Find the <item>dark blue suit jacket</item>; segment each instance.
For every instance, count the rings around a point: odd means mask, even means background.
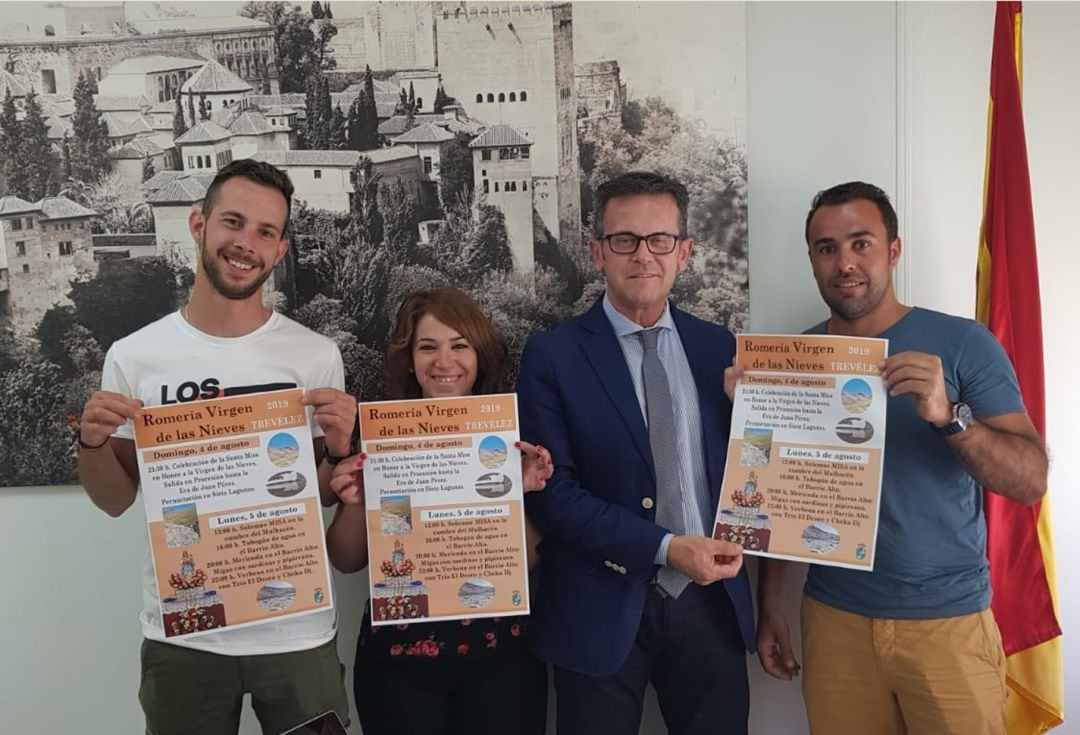
[[[639,628],[648,585],[655,572],[654,557],[666,530],[655,523],[656,483],[648,435],[624,355],[600,301],[587,312],[529,340],[523,354],[517,389],[523,439],[549,448],[556,468],[544,491],[526,495],[527,513],[543,533],[538,590],[533,599],[530,638],[538,657],[559,667],[591,675],[608,675],[618,670],[626,659]],[[727,451],[732,406],[723,391],[723,372],[734,356],[735,342],[730,331],[671,308],[698,391],[712,513],[718,501]],[[753,651],[755,635],[749,581],[744,568],[736,578],[722,582],[735,608],[743,641]]]

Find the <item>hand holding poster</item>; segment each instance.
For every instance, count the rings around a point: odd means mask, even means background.
[[[886,394],[878,366],[886,356],[887,340],[828,336],[778,336],[745,334],[738,337],[737,363],[745,372],[736,388],[725,474],[713,537],[740,543],[745,553],[867,570],[873,570],[885,438]]]
[[[316,467],[306,408],[300,402],[303,390],[289,390],[143,409],[135,424],[135,442],[165,636],[192,635],[313,612],[332,606]]]
[[[362,450],[368,455],[363,468],[368,523],[372,624],[378,626],[406,621],[443,620],[527,614],[529,610],[524,511],[520,455],[514,445],[518,438],[516,395],[510,394],[360,404]]]

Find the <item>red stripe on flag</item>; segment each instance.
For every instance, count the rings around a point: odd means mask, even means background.
[[[983,234],[990,256],[988,328],[998,337],[1015,368],[1025,405],[1036,429],[1045,437],[1042,333],[1035,237],[1014,30],[1021,2],[998,2],[991,72],[991,115]],[[1046,575],[1037,526],[1040,506],[1027,507],[991,492],[984,493],[994,614],[1000,628],[1007,655],[1061,635]]]

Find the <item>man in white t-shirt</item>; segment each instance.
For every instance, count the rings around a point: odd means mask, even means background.
[[[83,410],[80,434],[79,477],[92,501],[112,517],[120,516],[136,500],[139,478],[131,421],[137,418],[142,407],[294,387],[307,388],[303,399],[313,419],[321,498],[326,506],[337,500],[327,483],[337,458],[349,456],[356,413],[356,401],[345,393],[342,359],[335,343],[264,307],[260,288],[285,253],[293,187],[286,174],[270,165],[241,159],[220,170],[208,189],[201,208],[191,211],[188,224],[199,256],[191,298],[183,308],[112,344],[105,359],[101,390],[93,394]],[[346,721],[348,704],[335,642],[334,610],[188,638],[165,638],[149,552],[144,577],[142,671],[140,691],[148,735],[189,733],[236,735],[243,696],[250,693],[254,710],[266,734],[278,734],[331,709]]]

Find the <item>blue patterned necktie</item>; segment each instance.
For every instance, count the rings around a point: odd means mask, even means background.
[[[639,331],[644,347],[642,369],[650,446],[656,475],[657,494],[655,522],[677,536],[685,533],[684,499],[680,481],[674,414],[668,378],[657,351],[657,346],[660,327]],[[657,584],[668,595],[677,598],[691,581],[687,576],[671,566],[662,566],[657,573]]]

